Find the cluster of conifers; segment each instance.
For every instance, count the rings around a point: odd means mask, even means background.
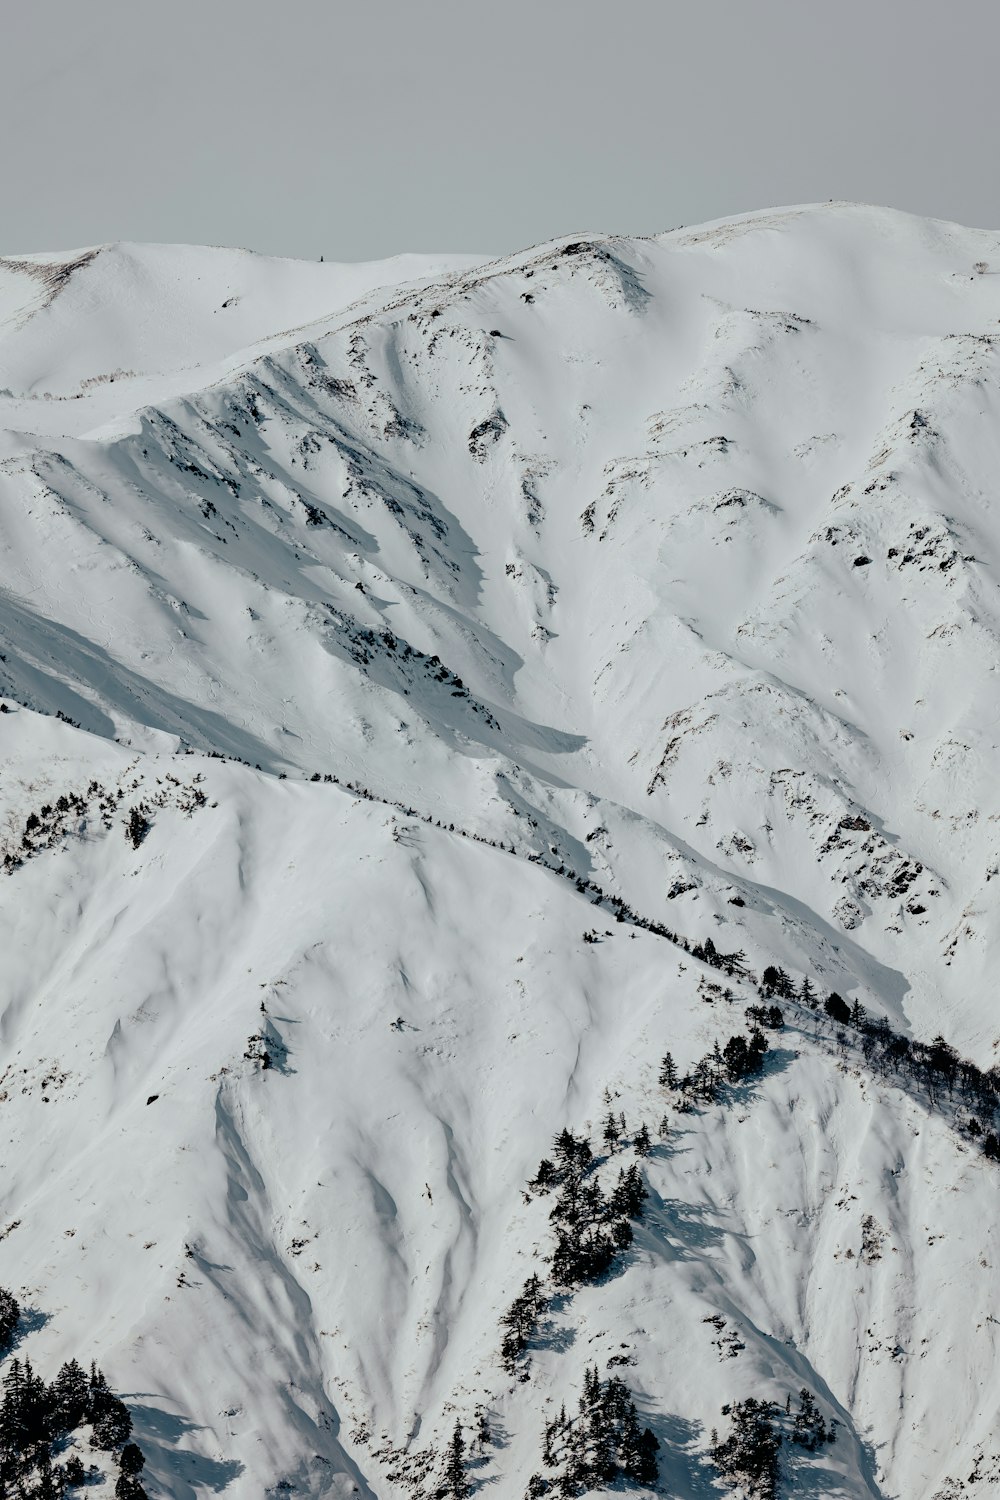
[[[776,996],[791,1000],[815,1013],[822,1011],[839,1029],[838,1040],[845,1044],[853,1037],[867,1066],[881,1077],[903,1077],[923,1089],[931,1108],[954,1107],[959,1100],[971,1112],[959,1123],[970,1138],[980,1142],[985,1156],[1000,1160],[1000,1137],[991,1127],[1000,1108],[1000,1065],[985,1070],[963,1057],[939,1034],[929,1043],[914,1040],[894,1030],[886,1018],[873,1016],[857,1001],[850,1005],[834,991],[821,1003],[807,976],[798,987],[782,969],[770,966],[764,970],[760,988],[763,998]]]
[[[129,1440],[133,1426],[127,1408],[111,1391],[102,1372],[92,1363],[89,1376],[75,1359],[64,1364],[50,1385],[37,1375],[29,1362],[13,1357],[5,1374],[0,1412],[0,1495],[31,1495],[34,1500],[57,1500],[74,1487],[84,1485],[99,1472],[85,1465],[78,1452],[67,1452],[69,1438],[81,1428],[90,1427],[90,1448],[115,1454],[118,1467],[115,1489],[116,1500],[147,1500],[140,1476],[146,1462],[140,1448]],[[12,1294],[0,1289],[0,1343],[9,1348],[20,1321],[20,1308]]]
[[[836,1441],[837,1421],[826,1422],[819,1410],[814,1395],[802,1387],[797,1411],[792,1412],[790,1394],[783,1411],[776,1402],[752,1398],[722,1407],[722,1414],[730,1420],[730,1430],[723,1440],[712,1430],[710,1456],[723,1478],[739,1485],[747,1500],[775,1500],[779,1476],[779,1454],[784,1441],[813,1453],[826,1444]]]
[[[560,1497],[573,1497],[622,1481],[654,1486],[658,1477],[657,1453],[660,1445],[650,1427],[641,1428],[635,1404],[625,1383],[617,1375],[601,1382],[596,1365],[587,1368],[576,1414],[568,1416],[565,1407],[544,1428],[542,1462],[552,1475],[534,1474],[529,1482],[525,1500],[533,1500],[550,1491]]]

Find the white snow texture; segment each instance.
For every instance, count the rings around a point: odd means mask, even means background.
[[[737,1031],[758,993],[594,897],[598,889],[654,924],[858,1002],[912,1039],[944,1038],[985,1070],[997,1056],[1000,677],[1000,273],[999,236],[850,204],[755,215],[644,240],[579,235],[493,262],[411,257],[360,267],[284,262],[230,250],[124,245],[0,262],[0,859],[0,1279],[30,1312],[17,1352],[50,1380],[64,1358],[97,1359],[131,1410],[151,1497],[431,1496],[456,1419],[471,1439],[480,1410],[493,1431],[468,1473],[482,1496],[519,1500],[540,1463],[543,1422],[613,1358],[660,1445],[660,1493],[686,1500],[728,1492],[708,1453],[726,1403],[811,1390],[839,1436],[819,1452],[782,1448],[781,1495],[917,1500],[993,1494],[1000,1483],[1000,1178],[953,1108],[870,1068],[819,1011],[791,1004],[758,1081],[685,1114],[657,1076],[667,1049],[682,1071]],[[607,1096],[629,1130],[647,1122],[655,1142],[639,1163],[650,1196],[612,1273],[555,1301],[521,1381],[501,1367],[499,1320],[530,1274],[549,1275],[551,1200],[524,1191],[563,1126],[600,1141]],[[149,824],[137,843],[124,834],[133,807]]]

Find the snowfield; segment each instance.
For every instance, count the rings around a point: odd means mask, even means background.
[[[63,1359],[97,1360],[130,1409],[150,1497],[368,1496],[432,1500],[458,1421],[473,1495],[573,1494],[543,1453],[545,1424],[576,1407],[588,1367],[622,1379],[660,1446],[657,1493],[680,1500],[765,1492],[712,1463],[735,1402],[777,1402],[780,1495],[852,1500],[977,1500],[1000,1487],[1000,1165],[981,1148],[997,1121],[958,1079],[881,1064],[862,1014],[914,1049],[939,1035],[986,1077],[1000,1063],[995,991],[1000,875],[1000,235],[833,203],[756,215],[645,239],[571,237],[494,262],[410,256],[368,266],[317,265],[193,247],[124,246],[0,260],[0,1278],[26,1309],[14,1352],[51,1380]],[[556,1191],[528,1188],[565,1128],[590,1139],[602,1192],[635,1165],[649,1194],[608,1271],[570,1286],[553,1281]],[[791,978],[760,1073],[698,1093],[659,1081],[667,1051],[682,1078],[749,1024],[768,967]],[[501,1359],[502,1318],[534,1274],[548,1303],[517,1362]],[[803,1387],[837,1438],[811,1449],[791,1440]],[[843,1025],[822,1006],[831,991],[864,1009]],[[626,1124],[613,1150],[603,1138],[608,1111]]]

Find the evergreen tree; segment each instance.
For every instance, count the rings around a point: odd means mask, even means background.
[[[521,1293],[501,1320],[501,1325],[504,1330],[501,1345],[501,1360],[508,1373],[514,1373],[517,1363],[537,1329],[538,1320],[548,1304],[548,1299],[544,1294],[541,1281],[536,1273],[526,1280]]]
[[[112,1396],[106,1408],[94,1423],[91,1443],[93,1447],[110,1451],[124,1444],[128,1439],[132,1430],[131,1417],[123,1402]]]
[[[600,1401],[600,1383],[597,1365],[585,1367],[583,1386],[579,1400],[580,1414],[584,1415]]]
[[[716,1096],[716,1076],[714,1070],[712,1057],[709,1055],[699,1060],[695,1067],[693,1077],[693,1085],[695,1093],[706,1102],[712,1102]]]
[[[528,1186],[542,1192],[546,1192],[559,1182],[559,1174],[553,1163],[547,1159],[543,1159],[540,1163],[535,1177]]]
[[[133,1476],[138,1475],[145,1466],[145,1458],[140,1448],[133,1442],[129,1442],[124,1445],[119,1461],[119,1466],[121,1473]]]
[[[667,1052],[664,1056],[660,1066],[659,1077],[660,1086],[676,1088],[678,1080],[677,1070],[671,1053]]]
[[[576,1138],[568,1129],[564,1129],[555,1139],[553,1150],[556,1168],[560,1181],[570,1178],[580,1178],[592,1161],[592,1153],[589,1141],[584,1137]]]
[[[65,1488],[83,1484],[86,1477],[86,1472],[82,1461],[77,1454],[71,1454],[63,1467],[63,1482]]]
[[[807,1388],[802,1388],[800,1392],[800,1401],[791,1436],[792,1442],[813,1452],[823,1443],[827,1441],[827,1430],[825,1421],[818,1409],[815,1398]]]
[[[750,1032],[748,1044],[752,1059],[752,1070],[755,1074],[760,1072],[763,1067],[763,1060],[768,1050],[768,1042],[766,1036],[759,1027],[755,1027]]]
[[[23,1371],[20,1360],[15,1357],[11,1362],[3,1381],[4,1393],[0,1413],[0,1430],[3,1446],[8,1451],[18,1451],[22,1445]]]
[[[21,1309],[15,1298],[8,1290],[0,1288],[0,1349],[6,1349],[12,1340],[20,1318]]]
[[[465,1467],[465,1444],[462,1434],[460,1423],[456,1421],[449,1447],[444,1476],[444,1494],[450,1496],[452,1500],[465,1500],[469,1493],[469,1484]]]
[[[57,1487],[56,1478],[51,1461],[51,1453],[46,1445],[37,1455],[34,1461],[35,1477],[35,1487],[32,1493],[33,1500],[59,1500],[60,1491]]]
[[[626,1467],[626,1474],[638,1483],[650,1487],[656,1484],[659,1475],[657,1455],[660,1445],[652,1430],[647,1426],[639,1436],[635,1446],[634,1456]]]
[[[767,999],[776,994],[779,998],[791,999],[795,998],[795,990],[789,975],[780,967],[768,966],[764,968],[760,989],[762,996]]]
[[[634,1235],[631,1224],[627,1218],[620,1218],[613,1223],[611,1231],[611,1237],[615,1252],[623,1252],[633,1243]]]
[[[723,1415],[731,1415],[731,1431],[725,1440],[713,1443],[710,1455],[724,1477],[742,1482],[751,1500],[775,1500],[777,1489],[778,1459],[782,1438],[774,1429],[775,1403],[750,1397],[732,1407],[723,1407]]]
[[[29,1361],[22,1363],[15,1357],[4,1379],[4,1396],[0,1412],[0,1431],[3,1435],[4,1446],[16,1453],[48,1440],[50,1434],[49,1423],[49,1394],[43,1381],[35,1375]]]
[[[641,1156],[647,1156],[652,1148],[652,1144],[648,1127],[644,1122],[640,1127],[636,1134],[634,1141],[634,1148],[637,1154]]]
[[[120,1472],[116,1480],[115,1491],[116,1500],[148,1500],[147,1493],[137,1477]]]
[[[149,830],[151,825],[147,817],[142,813],[138,807],[133,807],[130,811],[128,820],[125,827],[125,837],[135,850],[139,847]]]
[[[631,1164],[628,1168],[621,1170],[611,1201],[611,1205],[614,1212],[627,1218],[641,1218],[643,1203],[648,1195],[637,1166]]]
[[[560,1468],[551,1485],[560,1496],[578,1496],[586,1491],[611,1485],[622,1479],[650,1485],[655,1484],[658,1472],[656,1454],[659,1445],[650,1429],[640,1430],[634,1401],[623,1381],[616,1376],[602,1384],[596,1365],[585,1369],[577,1416],[568,1422],[564,1410],[554,1422],[546,1425],[543,1460],[549,1468]]]
[[[731,1082],[737,1082],[746,1077],[749,1071],[749,1050],[745,1038],[740,1035],[735,1035],[726,1042],[723,1052],[728,1077]]]
[[[74,1358],[61,1367],[51,1388],[54,1424],[60,1432],[70,1432],[87,1418],[90,1407],[90,1389],[86,1373]]]
[[[92,1362],[90,1368],[86,1416],[89,1421],[96,1422],[108,1409],[114,1398],[108,1386],[103,1372]]]
[[[826,1013],[832,1020],[841,1025],[851,1024],[851,1012],[850,1008],[840,995],[832,991],[824,1003],[824,1009]]]
[[[730,1038],[723,1049],[722,1053],[729,1081],[735,1083],[760,1073],[768,1046],[766,1038],[761,1030],[753,1028],[748,1039],[738,1034]]]

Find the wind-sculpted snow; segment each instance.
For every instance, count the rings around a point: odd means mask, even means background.
[[[547,1428],[567,1452],[587,1370],[620,1375],[659,1445],[660,1493],[690,1500],[726,1489],[713,1455],[748,1396],[778,1403],[780,1494],[928,1499],[990,1494],[1000,1468],[990,1391],[998,1367],[993,1096],[882,1063],[939,1034],[990,1078],[1000,812],[996,789],[1000,599],[996,585],[1000,287],[996,235],[832,204],[636,240],[578,237],[481,265],[461,260],[350,268],[263,261],[246,253],[134,247],[0,261],[0,516],[0,953],[0,1121],[6,1120],[0,1276],[35,1317],[21,1344],[43,1376],[91,1350],[130,1407],[152,1494],[435,1495],[458,1420],[473,1493],[574,1493],[570,1470],[543,1462]],[[527,1187],[562,1129],[589,1136],[594,1214],[625,1167],[640,1171],[648,1196],[602,1275],[561,1282],[552,1201]],[[690,1076],[743,1029],[769,966],[794,977],[761,1072],[701,1097],[659,1082],[665,1052]],[[533,1275],[545,1306],[520,1363],[501,1358],[501,1322]],[[811,1447],[793,1439],[803,1387],[838,1437]],[[821,1006],[830,991],[859,1008],[845,1027]],[[613,1150],[601,1136],[608,1111],[627,1121]]]

